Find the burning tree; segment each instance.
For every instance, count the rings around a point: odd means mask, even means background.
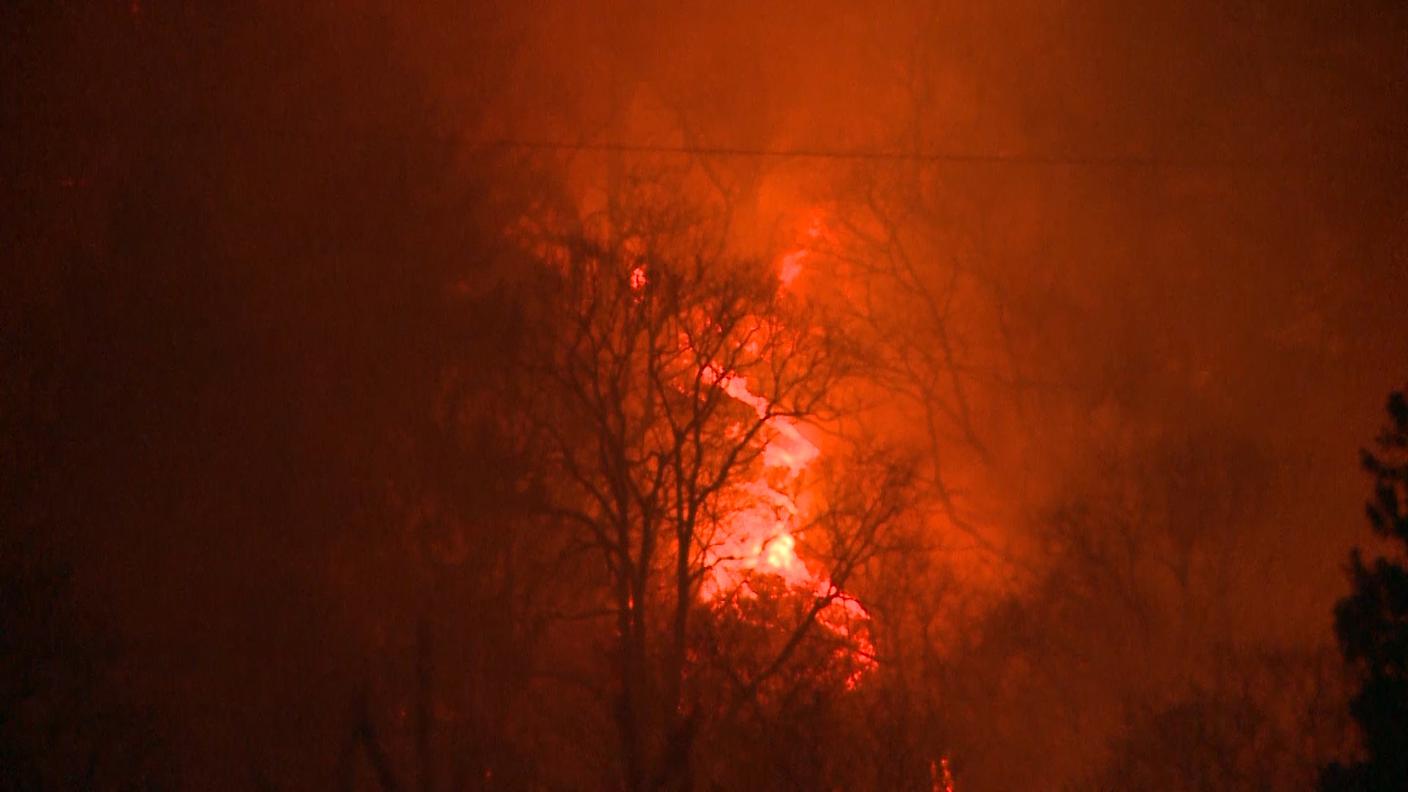
[[[604,211],[564,233],[531,237],[539,277],[532,290],[531,390],[518,397],[547,458],[549,510],[602,572],[594,609],[614,627],[609,654],[623,785],[632,790],[689,786],[693,745],[701,727],[735,713],[805,661],[843,663],[841,679],[852,685],[873,661],[864,630],[865,610],[842,589],[851,575],[882,549],[886,531],[904,511],[907,467],[894,463],[863,466],[873,474],[829,477],[836,487],[810,486],[808,470],[821,451],[811,425],[836,418],[835,397],[850,368],[843,344],[767,265],[727,254],[719,228],[699,221],[699,212],[650,191],[632,212]],[[739,623],[762,626],[767,636],[730,655],[728,640],[748,632]],[[795,609],[758,606],[788,596]]]

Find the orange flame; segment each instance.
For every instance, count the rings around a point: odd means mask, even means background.
[[[948,757],[944,756],[937,762],[930,762],[931,786],[933,792],[955,792],[956,788]]]
[[[726,395],[751,408],[769,429],[762,450],[763,471],[755,479],[736,487],[742,504],[723,520],[721,534],[704,559],[711,572],[702,583],[699,596],[706,601],[721,601],[729,595],[755,596],[747,582],[753,574],[773,575],[792,588],[829,601],[816,618],[827,629],[851,642],[859,668],[846,681],[851,688],[875,665],[873,646],[865,634],[854,627],[870,620],[861,602],[839,589],[827,575],[814,573],[798,554],[794,530],[803,516],[792,494],[802,473],[820,456],[821,449],[806,436],[796,420],[772,414],[773,405],[764,397],[751,392],[744,377],[711,366],[704,372],[705,383],[719,387]],[[804,260],[811,252],[808,246],[823,235],[821,219],[813,217],[806,231],[803,246],[780,257],[777,274],[782,287],[789,287],[801,273]],[[644,265],[637,265],[630,271],[628,285],[639,295],[650,281]]]
[[[723,526],[722,537],[711,550],[707,562],[712,570],[700,590],[704,600],[715,600],[732,591],[751,597],[747,581],[752,574],[774,575],[791,587],[830,601],[818,614],[818,621],[832,632],[853,642],[860,667],[846,682],[852,688],[874,664],[874,647],[864,634],[853,629],[856,624],[868,621],[869,615],[859,601],[837,588],[828,576],[811,571],[798,554],[794,529],[801,519],[801,510],[791,492],[801,475],[820,455],[821,449],[805,435],[795,419],[772,415],[772,406],[766,398],[751,392],[744,377],[710,368],[705,379],[721,388],[727,395],[752,408],[771,430],[764,442],[762,458],[764,470],[758,477],[737,488],[746,504],[729,515]],[[782,257],[778,275],[783,287],[791,283],[800,272],[801,261],[809,252],[804,248]],[[813,240],[821,233],[815,220],[807,234]]]
[[[704,600],[718,599],[731,592],[753,596],[747,582],[752,574],[774,575],[793,588],[830,601],[816,616],[821,625],[852,643],[851,659],[859,666],[846,680],[847,688],[854,688],[875,664],[873,643],[854,627],[869,621],[869,614],[858,600],[838,588],[828,576],[813,572],[799,556],[793,529],[801,517],[801,510],[787,490],[820,454],[820,448],[804,435],[794,420],[774,416],[769,422],[774,434],[766,440],[763,452],[764,473],[738,488],[750,503],[729,516],[723,528],[723,538],[709,552],[710,573],[700,590]],[[770,406],[766,399],[751,392],[740,377],[714,374],[715,382],[730,396],[754,408],[760,418],[768,419]]]

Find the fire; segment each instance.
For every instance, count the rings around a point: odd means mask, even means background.
[[[775,575],[792,588],[830,602],[818,614],[818,621],[830,631],[854,643],[861,668],[847,680],[851,687],[874,665],[874,648],[864,634],[853,629],[870,618],[860,601],[839,589],[828,576],[812,571],[798,554],[795,533],[804,516],[795,496],[802,475],[820,456],[821,448],[806,436],[796,420],[772,415],[772,406],[766,398],[751,391],[744,377],[710,368],[705,377],[732,398],[749,407],[769,425],[762,452],[763,470],[758,477],[736,488],[742,505],[727,517],[722,527],[722,538],[710,550],[706,561],[711,571],[700,589],[705,601],[718,600],[733,593],[753,597],[748,581],[753,574]],[[810,251],[806,244],[779,259],[778,280],[785,289],[793,283]],[[819,218],[813,218],[805,234],[808,244],[823,234]],[[637,272],[632,272],[631,285],[637,288]],[[638,283],[645,283],[641,272]]]
[[[937,762],[930,761],[931,786],[933,792],[955,792],[956,788],[948,757],[944,756]]]
[[[846,682],[853,687],[874,664],[874,649],[864,632],[855,628],[869,621],[869,614],[858,600],[841,590],[827,575],[813,571],[800,556],[795,533],[805,516],[796,499],[803,473],[821,456],[821,448],[810,439],[796,420],[773,414],[773,406],[765,397],[752,392],[744,376],[709,365],[704,372],[704,380],[750,409],[766,424],[761,453],[762,469],[756,478],[733,487],[734,503],[704,561],[710,571],[700,586],[700,597],[706,602],[724,603],[735,597],[756,597],[749,580],[755,575],[769,575],[781,580],[790,588],[828,602],[816,615],[821,626],[851,643],[851,653],[859,668]],[[800,274],[803,262],[810,253],[809,245],[821,236],[820,220],[813,219],[806,231],[804,245],[781,257],[776,274],[783,289],[791,285]],[[627,284],[639,299],[650,280],[645,264],[637,264],[630,269]]]
[[[710,552],[709,564],[713,573],[705,581],[702,593],[706,600],[743,587],[754,572],[776,575],[792,586],[811,589],[822,597],[830,593],[830,581],[813,574],[797,554],[795,538],[791,531],[802,513],[790,491],[804,470],[820,455],[820,448],[812,443],[790,419],[774,418],[769,421],[772,436],[767,439],[763,451],[763,474],[737,487],[740,498],[746,504],[729,515],[723,527],[724,538]],[[751,392],[742,378],[714,371],[709,374],[716,385],[734,399],[753,408],[759,418],[767,418],[771,407],[766,399]]]
[[[838,588],[828,576],[812,571],[797,553],[797,541],[793,532],[803,516],[793,494],[802,473],[820,456],[820,450],[791,419],[775,417],[769,421],[772,432],[763,449],[763,474],[737,488],[746,505],[733,512],[723,524],[723,539],[711,548],[707,562],[711,570],[700,591],[705,601],[721,599],[727,595],[754,596],[748,581],[753,574],[775,575],[792,588],[830,602],[816,616],[824,627],[854,644],[853,657],[860,667],[847,678],[847,687],[854,687],[874,665],[874,647],[865,635],[854,628],[869,621],[869,614],[858,600]],[[742,378],[714,373],[715,381],[728,395],[753,408],[761,418],[769,415],[770,406],[766,399],[751,392]]]
[[[821,454],[819,448],[805,437],[792,420],[784,418],[773,418],[770,426],[776,434],[766,445],[764,451],[764,463],[766,467],[786,469],[789,480],[794,479]],[[716,373],[712,375],[728,395],[753,408],[760,418],[767,418],[771,406],[765,398],[755,395],[748,389],[745,381],[740,378]]]

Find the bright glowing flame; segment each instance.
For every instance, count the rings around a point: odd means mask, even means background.
[[[791,586],[808,586],[814,582],[812,575],[796,553],[796,541],[790,530],[800,511],[792,496],[782,489],[794,481],[820,453],[819,448],[805,437],[790,418],[770,417],[771,406],[765,398],[752,393],[743,378],[710,368],[705,371],[706,381],[716,385],[734,399],[753,408],[759,418],[767,421],[774,435],[767,440],[763,450],[764,474],[737,488],[748,504],[730,514],[722,527],[724,537],[710,552],[711,576],[705,580],[702,593],[707,600],[726,592],[738,589],[752,572],[762,572],[779,576]],[[782,471],[782,480],[775,484],[769,480],[772,471]]]
[[[763,474],[737,488],[749,504],[731,513],[722,527],[723,538],[710,551],[711,574],[705,581],[700,592],[707,601],[731,592],[753,596],[747,582],[752,574],[774,575],[791,587],[830,601],[816,616],[823,626],[853,643],[859,668],[847,678],[847,687],[853,687],[874,665],[874,647],[865,635],[854,628],[870,619],[861,602],[839,590],[826,575],[814,573],[799,556],[793,529],[803,515],[793,496],[788,492],[808,466],[820,456],[820,448],[807,438],[792,418],[771,416],[771,406],[767,399],[752,392],[743,378],[710,370],[708,377],[734,399],[753,408],[759,418],[766,420],[772,431],[763,448]]]
[[[855,629],[869,620],[869,614],[857,599],[840,590],[827,575],[814,573],[799,556],[794,531],[803,514],[791,492],[804,471],[820,456],[820,448],[806,436],[794,418],[774,415],[772,403],[751,391],[745,378],[710,365],[704,370],[704,380],[751,409],[768,426],[762,451],[763,470],[758,477],[735,488],[742,503],[723,520],[720,533],[705,560],[710,572],[701,585],[700,596],[707,601],[722,600],[731,595],[756,596],[748,583],[752,574],[774,575],[790,587],[828,601],[817,614],[819,624],[852,644],[851,658],[859,668],[846,679],[851,688],[875,665],[874,648],[864,631]],[[805,246],[781,257],[777,274],[784,288],[797,279],[809,249]],[[639,295],[649,282],[644,265],[632,268],[628,282],[631,290]],[[813,219],[805,235],[812,243],[823,234],[819,219]]]

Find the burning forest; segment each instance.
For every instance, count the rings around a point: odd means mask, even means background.
[[[1408,536],[1408,11],[1391,3],[891,3],[380,2],[219,3],[17,2],[5,7],[5,250],[0,315],[0,790],[126,789],[1054,791],[1408,789],[1408,603],[1402,593]]]

